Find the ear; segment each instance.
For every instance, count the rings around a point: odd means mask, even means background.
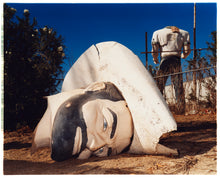
[[[100,90],[105,89],[105,83],[103,82],[95,82],[93,83],[86,88],[86,91],[96,91]]]

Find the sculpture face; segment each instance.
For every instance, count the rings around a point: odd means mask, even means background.
[[[105,156],[114,155],[121,152],[130,144],[133,131],[133,127],[132,120],[129,109],[127,108],[126,103],[122,98],[113,97],[108,92],[100,90],[95,92],[87,92],[84,94],[74,96],[65,101],[59,108],[55,116],[52,132],[52,143],[51,145],[52,149],[51,158],[57,161],[62,161],[72,157],[88,158],[89,156],[93,154],[97,156]],[[117,93],[119,97],[121,95]]]
[[[87,127],[87,137],[88,135],[87,149],[97,156],[106,156],[115,155],[122,152],[124,148],[126,148],[130,143],[133,132],[133,128],[132,119],[129,111],[124,101],[119,101],[115,102],[108,100],[95,100],[85,104],[82,109],[85,120]]]

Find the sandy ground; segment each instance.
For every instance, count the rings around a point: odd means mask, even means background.
[[[160,142],[161,143],[171,148],[178,148],[180,152],[180,157],[172,157],[153,155],[143,155],[123,154],[104,158],[92,157],[86,160],[76,160],[72,159],[62,162],[56,162],[50,159],[50,150],[47,148],[41,149],[31,156],[30,151],[32,135],[32,131],[28,128],[24,128],[15,132],[4,132],[4,153],[3,170],[5,175],[37,174],[192,174],[217,175],[217,159],[216,136],[216,115],[213,111],[205,110],[198,114],[185,116],[179,115],[174,115],[178,125],[178,131],[177,131],[163,135]]]

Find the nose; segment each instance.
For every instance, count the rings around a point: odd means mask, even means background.
[[[103,135],[98,134],[94,135],[90,134],[88,137],[87,148],[89,148],[91,151],[95,151],[100,148],[108,144],[108,140],[107,142],[108,139],[104,139],[103,136]]]

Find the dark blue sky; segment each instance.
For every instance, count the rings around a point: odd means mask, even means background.
[[[157,3],[127,4],[126,3],[118,4],[24,4],[20,3],[18,4],[8,4],[17,10],[17,15],[21,16],[24,9],[28,9],[31,14],[31,18],[36,17],[39,27],[44,27],[45,25],[56,30],[58,34],[64,36],[64,43],[66,47],[66,54],[68,58],[64,67],[65,72],[67,72],[73,63],[79,58],[81,54],[93,44],[105,41],[116,41],[126,46],[139,56],[139,57],[145,66],[145,55],[140,53],[145,51],[145,32],[148,32],[148,51],[151,51],[151,38],[154,31],[169,25],[174,25],[189,32],[191,39],[191,48],[193,48],[193,13],[194,3],[167,3],[163,4]],[[207,48],[206,42],[211,40],[210,35],[211,32],[216,30],[217,8],[216,3],[196,3],[197,17],[196,21],[197,25],[197,41],[196,39],[197,48]],[[153,64],[151,55],[149,53],[149,64]],[[188,58],[192,58],[192,52],[191,54]]]

